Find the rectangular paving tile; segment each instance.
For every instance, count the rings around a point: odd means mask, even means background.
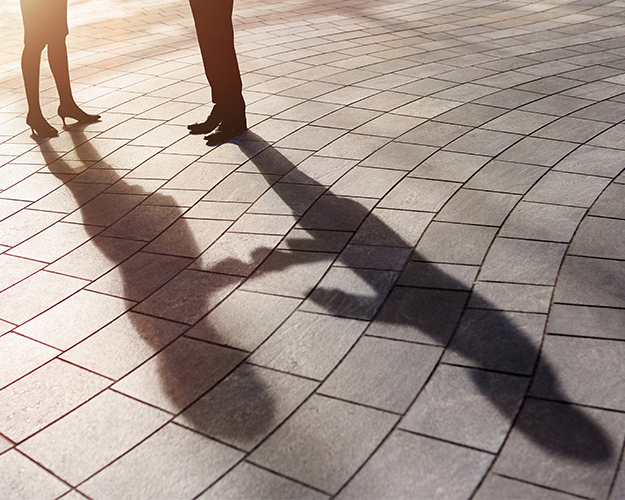
[[[441,364],[436,370],[423,391],[399,424],[399,428],[491,452],[497,453],[506,438],[509,428],[521,405],[529,382],[528,378]]]
[[[493,460],[493,455],[402,431],[395,431],[356,476],[338,496],[339,499],[376,499],[390,496],[394,498],[412,498],[417,491],[424,498],[468,498],[479,483]]]
[[[510,238],[521,238],[566,243],[570,242],[580,222],[586,213],[585,209],[577,207],[570,207],[559,205],[529,202],[522,201],[513,210],[500,230],[500,236]]]
[[[432,219],[433,214],[422,212],[376,208],[370,212],[350,242],[354,244],[391,246],[413,248]]]
[[[543,334],[546,319],[546,315],[514,312],[504,312],[489,310],[466,310],[456,333],[443,357],[444,362],[494,370],[523,375],[530,375],[534,368]]]
[[[362,321],[303,312],[298,311],[289,318],[249,359],[251,363],[310,378],[320,380],[324,379],[335,367],[358,339],[368,324]]]
[[[625,421],[622,414],[555,402],[528,399],[504,447],[493,468],[495,473],[578,495],[597,498],[606,498],[618,463],[619,452],[614,448],[614,443],[621,443],[625,433]]]
[[[607,187],[599,197],[590,210],[589,214],[604,217],[623,219],[625,219],[625,209],[620,201],[625,193],[625,185],[613,183]]]
[[[243,364],[219,384],[180,415],[175,421],[242,450],[250,451],[286,419],[316,388],[318,384],[310,380],[247,364]]]
[[[599,177],[552,171],[546,174],[525,196],[524,201],[531,201],[589,208],[609,183],[609,179]]]
[[[451,152],[442,150],[435,153],[423,162],[408,175],[411,177],[423,178],[456,182],[465,182],[487,163],[489,158],[485,156]]]
[[[62,301],[89,283],[86,281],[44,271],[40,271],[15,285],[0,293],[0,318],[14,324],[22,324]]]
[[[7,361],[0,366],[0,389],[19,379],[28,373],[43,365],[58,355],[59,351],[50,347],[14,333],[8,333],[0,335],[0,351],[2,358]]]
[[[546,332],[551,333],[588,337],[607,338],[622,340],[625,336],[621,325],[625,324],[625,310],[611,308],[561,304],[554,304],[550,312],[549,320]]]
[[[498,500],[503,496],[512,499],[517,499],[532,498],[538,500],[572,500],[577,497],[548,488],[543,487],[497,475],[493,473],[488,475],[476,493],[475,500]]]
[[[441,348],[407,343],[382,338],[362,337],[319,389],[318,393],[361,404],[398,413],[405,412],[430,375],[442,352]]]
[[[246,462],[242,462],[200,496],[197,500],[222,500],[226,498],[295,498],[303,500],[328,500],[328,496],[288,479]]]
[[[625,406],[625,400],[620,392],[616,389],[625,376],[621,360],[625,346],[621,341],[613,340],[565,337],[550,335],[545,338],[541,352],[541,357],[530,394],[536,397],[551,399],[622,411]],[[554,378],[556,375],[559,382],[558,387]]]
[[[625,244],[625,220],[619,220],[596,217],[586,217],[578,228],[575,238],[569,249],[569,254],[574,255],[622,260],[625,259],[625,250],[623,247]]]
[[[160,430],[127,454],[80,486],[80,490],[94,499],[104,499],[114,497],[133,497],[148,496],[152,498],[187,499],[195,497],[240,460],[242,456],[240,452],[217,442],[173,424],[169,424]]]
[[[0,391],[0,403],[3,409],[3,414],[0,418],[0,432],[15,442],[19,443],[54,421],[62,417],[110,385],[110,381],[88,371],[59,360],[52,361]]]
[[[432,222],[417,245],[413,260],[455,264],[480,265],[497,231],[496,228],[476,225]]]
[[[524,163],[515,163],[506,161],[494,160],[486,165],[466,183],[466,188],[480,189],[508,193],[524,194],[547,172],[547,168],[542,166],[535,165],[531,165]]]
[[[320,396],[313,396],[284,424],[250,456],[250,461],[331,494],[336,493],[364,462],[374,450],[398,418],[387,413]]]
[[[449,182],[433,180],[412,178],[405,178],[384,197],[378,206],[382,208],[411,210],[435,212],[441,209],[444,204],[450,199],[459,188],[461,184]]]
[[[474,190],[464,188],[459,190],[440,212],[436,215],[435,220],[442,221],[494,226],[500,226],[511,211],[520,199],[519,195]]]
[[[54,500],[69,490],[69,486],[60,480],[48,471],[38,465],[22,454],[14,450],[10,450],[0,456],[0,465],[3,471],[3,480],[0,484],[0,495],[4,498],[37,498],[43,500]]]

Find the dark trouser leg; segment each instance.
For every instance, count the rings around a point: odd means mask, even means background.
[[[227,108],[240,108],[244,110],[241,78],[234,45],[234,37],[232,21],[233,0],[190,0],[205,71],[212,91],[212,99],[215,104]]]

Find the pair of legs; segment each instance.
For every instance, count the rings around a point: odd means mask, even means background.
[[[231,138],[246,130],[245,104],[242,94],[242,83],[234,45],[234,32],[232,22],[233,0],[190,0],[194,20],[205,72],[212,91],[213,110],[205,122],[188,126],[192,134],[212,133],[206,138],[211,142],[217,142]]]

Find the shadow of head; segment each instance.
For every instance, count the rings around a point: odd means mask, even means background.
[[[356,252],[347,245],[338,256],[338,262],[367,284],[371,293],[360,293],[342,284],[324,279],[307,299],[329,314],[369,320],[374,319],[367,333],[402,339],[405,332],[416,333],[417,341],[446,347],[456,364],[474,367],[472,378],[478,389],[512,423],[518,414],[525,395],[500,380],[521,380],[525,389],[537,363],[545,317],[530,314],[529,323],[540,321],[532,327],[520,323],[518,315],[500,311],[482,297],[480,309],[466,309],[471,287],[444,272],[439,266],[414,255],[403,271],[411,273],[411,286],[388,286],[388,281],[378,279],[369,254]],[[568,402],[548,361],[542,358],[539,383],[553,401],[542,403],[538,400],[527,399],[514,427],[551,454],[564,456],[588,463],[608,461],[614,456],[614,448],[606,432],[584,412]],[[307,242],[310,247],[323,248],[327,246],[323,239],[333,237],[333,230],[351,231],[357,238],[365,232],[370,251],[385,247],[411,248],[399,234],[367,208],[354,200],[334,195],[324,188],[322,196],[316,196],[299,223],[303,229],[310,228],[308,238],[295,243]],[[316,192],[323,187],[311,177],[296,169],[281,153],[251,131],[237,143],[262,175],[290,174],[288,180]],[[271,185],[278,196],[290,189],[279,181]],[[492,384],[492,373],[508,374],[513,376],[500,378],[499,384]],[[330,221],[328,231],[319,231],[318,221]],[[273,264],[264,268],[264,272],[281,272],[281,268]],[[281,198],[295,210],[301,208],[288,197]],[[297,264],[291,260],[288,265]]]

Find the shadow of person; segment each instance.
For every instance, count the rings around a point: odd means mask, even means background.
[[[246,353],[184,336],[189,327],[184,318],[172,319],[165,314],[143,312],[138,307],[168,280],[175,280],[202,251],[175,198],[157,191],[153,193],[145,190],[137,179],[136,184],[123,178],[115,167],[103,160],[80,127],[73,127],[69,132],[75,148],[71,154],[79,160],[67,161],[49,144],[41,150],[50,171],[63,182],[63,188],[69,190],[79,208],[83,227],[90,237],[90,241],[109,262],[111,270],[103,277],[112,291],[108,292],[134,302],[134,307],[126,314],[134,332],[150,346],[156,355],[132,371],[133,365],[121,374],[114,388],[177,415],[183,412],[231,372],[230,378],[244,379],[248,391],[235,395],[240,399],[241,415],[208,414],[196,411],[185,414],[184,425],[202,431],[209,422],[213,437],[231,442],[235,436],[238,443],[255,442],[267,433],[273,419],[274,401],[263,381],[244,365],[239,367]],[[219,295],[233,287],[230,277],[208,273],[203,274],[212,285],[206,295],[194,299],[193,305],[214,300],[209,294]],[[174,228],[175,252],[171,256],[149,246],[169,227]],[[85,174],[91,174],[94,183],[105,182],[109,186],[94,197],[85,190]],[[184,304],[194,292],[181,287],[179,296],[167,298],[175,304]],[[81,179],[68,178],[68,174],[77,174],[76,165],[95,163],[98,167],[78,171],[84,175]],[[123,343],[116,352],[117,357],[126,356]],[[255,415],[254,422],[246,418],[245,409]],[[131,252],[119,250],[123,247],[132,248]],[[132,361],[120,363],[128,366]],[[135,340],[128,338],[130,345]]]
[[[533,374],[540,351],[540,338],[529,338],[513,313],[503,313],[481,296],[473,296],[474,302],[479,302],[479,309],[464,309],[473,283],[463,283],[446,273],[437,265],[415,255],[409,263],[413,247],[373,212],[354,200],[336,195],[297,168],[276,149],[249,130],[236,144],[261,174],[269,179],[277,173],[285,175],[279,182],[271,182],[273,191],[297,214],[302,212],[301,199],[307,199],[309,207],[299,221],[298,232],[307,234],[301,239],[287,237],[286,242],[293,248],[329,248],[337,231],[358,231],[357,236],[340,253],[334,265],[304,303],[308,310],[339,316],[373,321],[366,334],[384,336],[386,331],[408,329],[421,331],[426,342],[447,348],[445,353],[451,355],[451,362],[473,367],[472,378],[479,391],[512,423],[520,411],[520,402],[511,402],[510,394],[518,390],[518,377],[505,377],[501,379],[516,379],[517,388],[505,383],[492,384],[492,372],[528,377]],[[525,400],[523,416],[516,420],[515,427],[549,453],[588,463],[606,462],[615,455],[614,447],[604,430],[567,401],[554,372],[547,360],[541,359],[539,384],[541,394],[549,394],[549,399],[558,403],[542,406],[532,398]],[[381,270],[371,263],[387,249],[395,250],[395,261],[401,261],[390,270]],[[279,258],[272,260],[270,256],[261,269],[264,274],[281,272],[288,266],[299,265],[296,256],[281,266]],[[354,273],[369,286],[366,294],[355,292],[344,284],[349,273]],[[408,274],[411,286],[402,286],[402,280]],[[308,251],[306,263],[311,262]]]

